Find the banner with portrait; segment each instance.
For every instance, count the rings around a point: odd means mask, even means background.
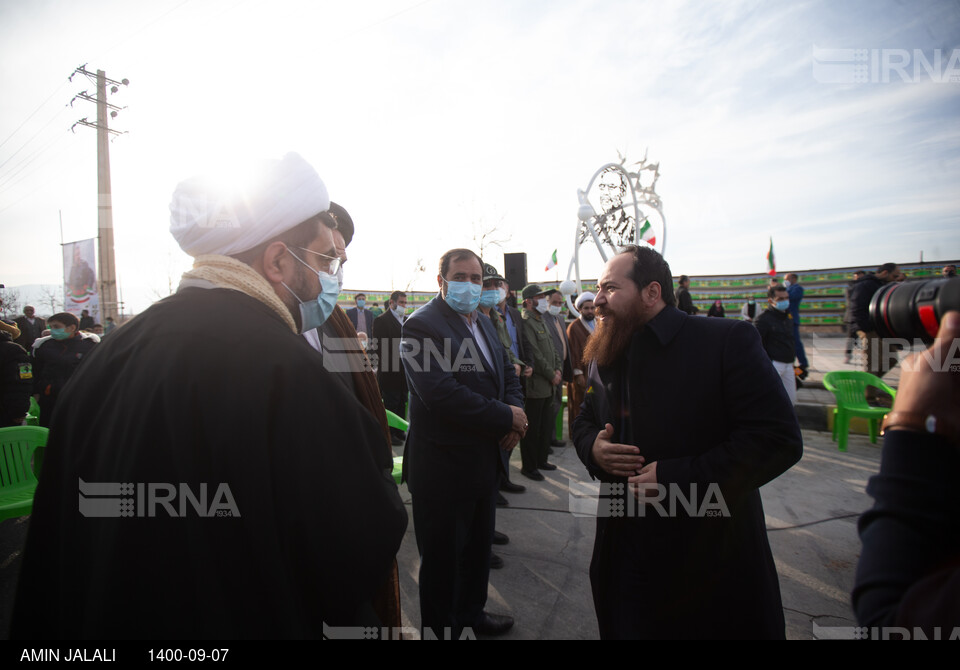
[[[89,314],[95,321],[99,322],[99,299],[96,272],[95,249],[95,238],[63,244],[64,289],[64,300],[65,310],[79,317],[83,310],[88,310]]]

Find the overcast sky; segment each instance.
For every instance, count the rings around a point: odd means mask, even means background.
[[[443,0],[414,1],[158,0],[151,2],[0,0],[0,281],[8,286],[61,283],[60,214],[65,242],[97,235],[96,132],[72,123],[96,117],[95,105],[72,96],[96,88],[83,76],[66,79],[80,64],[130,82],[109,100],[123,108],[111,127],[127,132],[111,143],[117,266],[126,310],[138,311],[175,285],[190,262],[170,238],[168,204],[176,183],[214,163],[299,152],[316,166],[333,199],[348,207],[358,227],[345,270],[347,289],[435,288],[436,261],[447,248],[473,245],[474,232],[496,225],[509,241],[485,255],[498,266],[504,251],[527,251],[531,281],[558,277],[541,270],[556,247],[563,279],[574,248],[578,193],[602,164],[619,159],[658,161],[668,236],[666,256],[676,274],[762,273],[771,235],[780,271],[843,266],[960,258],[960,2],[755,2]],[[586,272],[597,267],[595,249],[581,249]],[[421,257],[428,270],[413,280]]]

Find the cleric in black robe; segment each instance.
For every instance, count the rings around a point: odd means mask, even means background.
[[[15,638],[317,638],[335,626],[379,625],[368,603],[388,575],[408,518],[391,476],[382,430],[373,416],[324,368],[321,358],[297,332],[313,318],[332,248],[332,234],[315,216],[328,207],[326,190],[314,171],[294,153],[265,166],[257,190],[230,200],[234,226],[210,225],[188,205],[204,201],[201,184],[182,182],[174,196],[171,230],[185,251],[197,257],[176,295],[157,303],[110,336],[66,386],[53,418],[48,448],[28,533],[11,630]]]
[[[784,621],[778,579],[765,528],[759,487],[781,474],[801,457],[802,439],[794,411],[753,327],[738,321],[692,318],[674,307],[669,266],[653,249],[628,247],[608,263],[600,280],[595,305],[600,324],[588,343],[583,357],[591,362],[585,400],[573,428],[575,446],[590,474],[601,480],[596,536],[590,573],[600,633],[602,638],[784,638]]]

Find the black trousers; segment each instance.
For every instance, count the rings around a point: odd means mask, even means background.
[[[412,498],[414,528],[421,561],[419,576],[419,591],[422,628],[425,636],[432,634],[438,639],[449,637],[458,639],[463,629],[474,625],[482,613],[486,602],[496,507],[495,486],[489,492],[477,498],[455,499],[416,495]]]
[[[551,422],[554,418],[551,407],[553,396],[544,398],[526,398],[525,403],[525,411],[529,424],[526,435],[521,441],[520,445],[522,462],[522,468],[528,472],[536,469],[542,464],[547,462],[547,454],[550,444],[553,426]]]

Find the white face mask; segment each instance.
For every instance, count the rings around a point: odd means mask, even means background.
[[[791,284],[792,283],[788,280],[785,280],[784,282],[784,286],[787,288],[789,288]]]
[[[561,306],[557,305],[552,305],[548,307],[548,311],[551,315],[555,316],[559,316],[561,310]]]
[[[536,310],[542,314],[546,312],[548,308],[548,301],[546,298],[542,298],[536,301]]]
[[[398,319],[402,320],[405,314],[405,307],[398,305],[391,311]]]

